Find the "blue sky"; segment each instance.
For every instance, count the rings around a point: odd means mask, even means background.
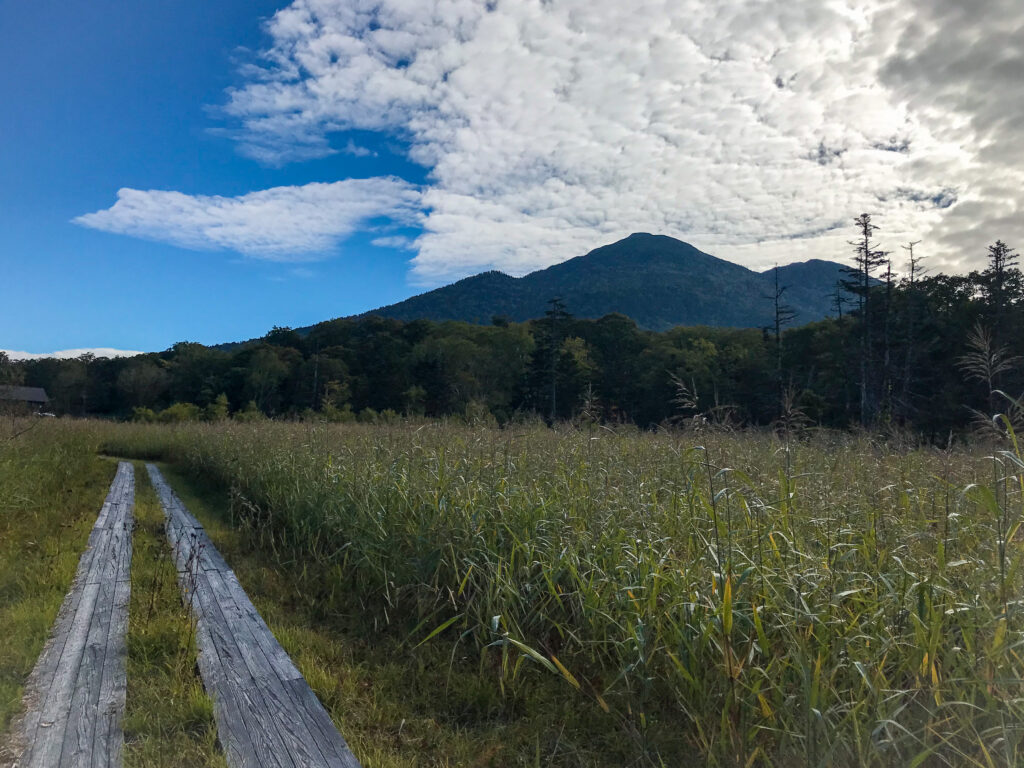
[[[181,339],[211,343],[259,336],[274,325],[296,326],[363,311],[488,268],[523,275],[641,230],[676,236],[714,254],[756,269],[812,258],[845,259],[852,217],[873,211],[886,248],[919,239],[933,270],[962,271],[981,266],[988,242],[1024,243],[1024,7],[1016,0],[932,0],[792,0],[782,5],[754,0],[451,0],[411,3],[406,0],[149,0],[145,2],[8,0],[0,10],[0,349],[43,353],[69,349],[160,350]]]
[[[406,283],[408,253],[368,245],[370,236],[356,236],[345,243],[346,258],[301,265],[251,260],[230,252],[209,253],[87,229],[71,222],[74,217],[112,205],[118,188],[173,189],[193,194],[235,195],[263,188],[398,172],[410,178],[422,177],[423,169],[382,147],[376,158],[341,155],[274,168],[238,154],[232,141],[214,132],[228,124],[211,109],[224,102],[224,89],[238,80],[236,68],[262,41],[261,19],[273,14],[281,3],[249,0],[150,0],[146,2],[15,0],[0,5],[0,103],[8,105],[0,115],[0,348],[38,352],[70,348],[108,347],[137,350],[162,349],[181,339],[212,343],[260,335],[274,325],[302,325],[379,306],[416,292]]]

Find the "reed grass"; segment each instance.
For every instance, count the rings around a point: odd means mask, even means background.
[[[696,760],[707,765],[1017,765],[1024,737],[1020,526],[1024,462],[1014,442],[932,449],[903,439],[817,433],[787,438],[764,432],[643,433],[628,429],[473,428],[451,424],[323,427],[309,425],[261,424],[181,427],[123,426],[107,433],[107,452],[172,460],[181,472],[229,496],[228,518],[250,547],[294,573],[307,573],[302,589],[310,608],[326,617],[356,611],[365,627],[400,642],[411,658],[445,648],[476,663],[480,680],[509,698],[541,679],[566,708],[564,722],[537,722],[538,732],[575,741],[612,733],[636,765],[675,765]]]

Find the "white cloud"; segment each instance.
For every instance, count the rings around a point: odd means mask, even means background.
[[[376,238],[371,241],[371,245],[384,248],[391,248],[403,250],[409,250],[413,249],[413,242],[410,238],[403,236],[384,236]]]
[[[377,153],[372,151],[365,147],[357,145],[350,139],[346,144],[342,151],[347,154],[357,157],[367,157],[371,156],[376,157]]]
[[[420,191],[394,176],[272,188],[235,197],[189,195],[172,191],[120,189],[117,201],[111,208],[78,217],[75,222],[91,228],[165,242],[193,249],[230,249],[252,257],[280,261],[310,260],[327,255],[348,235],[378,219],[412,225],[419,219]]]
[[[637,229],[680,236],[713,253],[758,267],[810,257],[843,256],[851,218],[862,211],[878,212],[887,244],[923,238],[939,266],[964,269],[977,263],[987,241],[997,238],[1023,240],[1024,141],[1022,55],[1024,8],[1018,0],[940,1],[924,4],[910,0],[635,0],[436,0],[296,0],[270,20],[263,68],[230,93],[226,111],[239,122],[244,151],[273,163],[331,154],[330,133],[350,129],[379,131],[407,140],[410,157],[430,169],[423,234],[415,242],[414,276],[429,284],[490,267],[520,273],[568,258]]]
[[[86,226],[204,249],[229,249],[262,259],[295,260],[327,255],[349,234],[382,223],[421,226],[422,234],[407,244],[386,236],[373,243],[414,250],[413,278],[428,285],[494,267],[516,275],[575,256],[637,230],[679,236],[707,251],[758,268],[812,257],[839,258],[847,254],[853,216],[874,212],[886,247],[919,239],[934,268],[964,271],[981,263],[987,242],[999,238],[1024,246],[1024,5],[1018,0],[792,0],[782,3],[753,0],[295,0],[267,22],[268,45],[223,106],[241,151],[271,165],[341,153],[366,158],[368,151],[337,131],[375,131],[429,170],[428,184],[422,190],[392,176],[270,189],[232,198],[125,189],[113,207],[75,220]]]
[[[4,353],[12,360],[28,360],[49,358],[64,359],[76,358],[86,354],[90,354],[96,357],[106,358],[129,357],[145,353],[139,351],[125,350],[110,348],[82,348],[61,350],[47,353],[33,353],[20,351],[0,349]]]

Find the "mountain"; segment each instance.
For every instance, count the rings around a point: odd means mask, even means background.
[[[615,311],[633,318],[642,329],[661,330],[680,325],[760,328],[773,325],[774,270],[759,273],[703,252],[689,244],[667,236],[636,233],[622,240],[518,279],[496,271],[485,272],[365,314],[401,319],[458,320],[486,324],[499,315],[516,322],[542,317],[551,298],[560,297],[571,314],[583,318],[598,318]],[[836,283],[842,275],[842,265],[830,261],[815,260],[779,267],[779,284],[787,287],[783,300],[797,311],[796,325],[818,320],[830,315]]]

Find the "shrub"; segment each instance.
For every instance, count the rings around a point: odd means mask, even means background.
[[[151,409],[147,407],[134,407],[132,415],[132,421],[140,423],[153,423],[157,421],[157,414]]]
[[[254,400],[250,400],[242,411],[237,412],[234,416],[235,420],[245,423],[255,422],[265,420],[266,416],[258,407]]]
[[[229,412],[229,401],[225,393],[221,393],[214,401],[206,406],[203,410],[202,416],[205,421],[214,422],[222,421],[228,418]]]
[[[201,409],[196,405],[192,403],[175,403],[159,413],[157,419],[162,423],[169,424],[190,422],[200,420],[202,413]]]

